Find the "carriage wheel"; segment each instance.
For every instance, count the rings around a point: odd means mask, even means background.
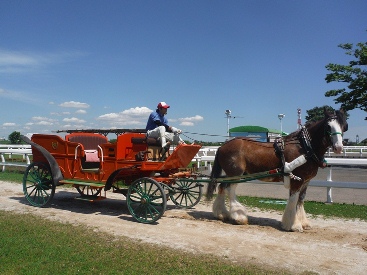
[[[185,208],[190,208],[196,205],[200,200],[202,196],[202,184],[196,182],[191,180],[180,179],[175,181],[175,183],[171,186],[175,189],[171,192],[170,190],[170,198],[175,205]]]
[[[24,174],[23,181],[23,191],[26,198],[29,203],[34,206],[40,207],[44,207],[48,205],[51,201],[55,193],[55,186],[52,175],[51,170],[48,164],[37,162],[39,163],[31,163],[27,168]]]
[[[101,192],[101,188],[93,188],[89,186],[84,186],[76,185],[75,187],[80,195],[83,196],[98,196]]]
[[[128,190],[127,197],[127,203],[130,214],[138,221],[144,223],[152,223],[158,220],[162,216],[165,211],[166,207],[166,196],[163,188],[161,184],[154,180],[150,178],[141,178],[134,181],[130,186]]]

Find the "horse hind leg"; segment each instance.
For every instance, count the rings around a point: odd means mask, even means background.
[[[219,186],[218,190],[218,194],[213,204],[213,208],[212,209],[214,216],[215,217],[220,220],[225,221],[229,219],[230,218],[230,214],[226,207],[225,202],[225,184],[221,183]]]
[[[248,219],[244,205],[242,205],[239,201],[238,203],[237,197],[235,192],[236,190],[237,184],[230,184],[228,188],[229,201],[230,207],[230,219],[236,224],[238,224],[243,225],[248,224]]]

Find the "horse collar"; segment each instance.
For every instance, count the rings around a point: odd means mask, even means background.
[[[306,152],[306,159],[310,159],[310,158],[316,162],[320,167],[323,167],[324,166],[324,162],[320,160],[320,159],[316,154],[313,149],[311,143],[311,138],[307,129],[305,126],[302,126],[299,137],[303,148]]]

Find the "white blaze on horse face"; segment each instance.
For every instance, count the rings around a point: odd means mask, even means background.
[[[342,152],[343,148],[342,130],[341,127],[336,119],[333,119],[329,121],[329,125],[331,129],[330,134],[331,135],[333,151],[338,154]]]

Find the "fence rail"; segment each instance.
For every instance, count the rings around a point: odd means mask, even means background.
[[[26,167],[30,164],[30,157],[32,154],[31,146],[29,145],[7,145],[1,144],[0,147],[0,166],[2,166],[2,171],[6,171],[5,170],[7,166]],[[22,156],[22,161],[14,161],[13,158],[14,154],[16,156]]]

